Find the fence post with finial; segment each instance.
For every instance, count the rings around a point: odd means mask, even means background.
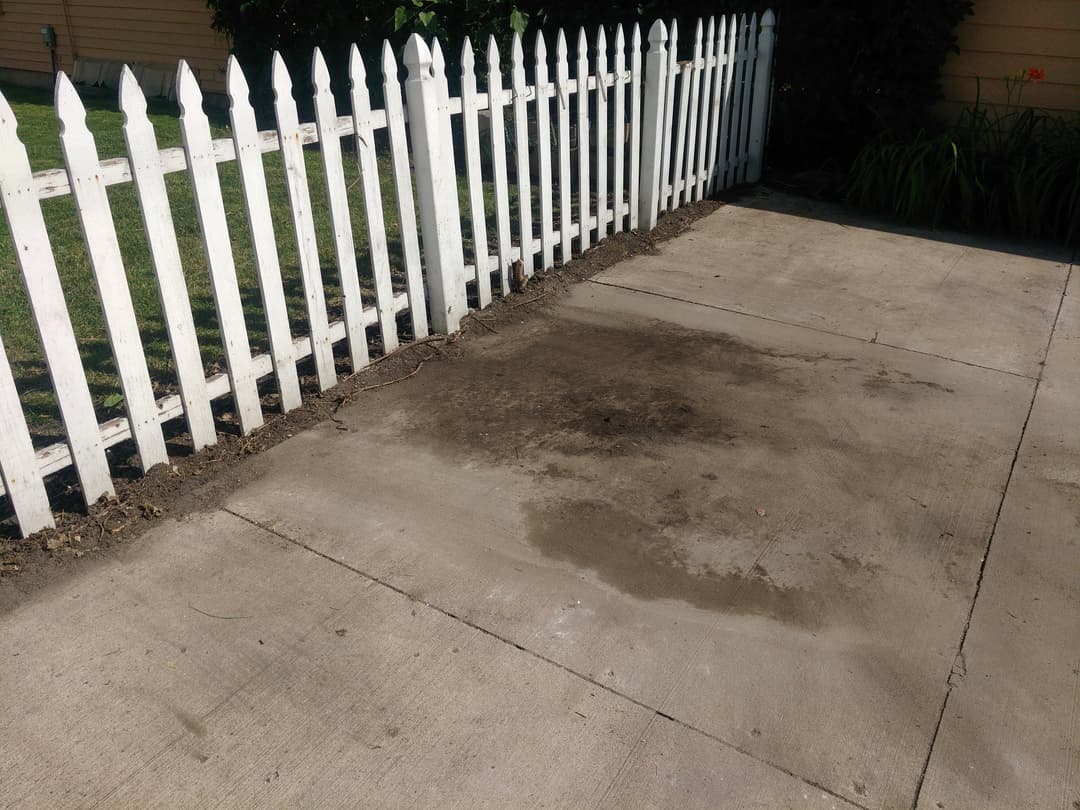
[[[656,20],[649,32],[649,49],[646,56],[642,134],[639,204],[639,226],[648,231],[656,226],[660,203],[661,168],[663,141],[663,125],[667,59],[667,28],[661,20]]]
[[[405,86],[410,128],[412,138],[416,188],[431,310],[431,323],[436,332],[447,334],[457,331],[461,319],[467,312],[464,275],[464,261],[455,168],[442,141],[450,128],[448,106],[440,109],[438,88],[432,72],[431,50],[419,35],[413,33],[406,46],[403,59],[409,71]]]

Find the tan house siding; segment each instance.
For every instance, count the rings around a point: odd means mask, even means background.
[[[1008,99],[1004,79],[1032,67],[1045,70],[1046,81],[1024,87],[1022,98],[1023,105],[1061,112],[1080,111],[1080,0],[974,0],[974,14],[961,23],[957,30],[960,53],[951,55],[943,70],[942,85],[947,107],[954,108],[972,103],[980,86],[982,100],[1000,104]]]
[[[116,62],[173,65],[181,58],[186,59],[199,77],[205,92],[224,93],[224,69],[228,48],[225,38],[210,27],[210,14],[204,0],[0,0],[0,68],[47,73],[50,69],[49,50],[41,42],[40,27],[50,23],[57,31],[59,68],[71,73],[75,57]]]

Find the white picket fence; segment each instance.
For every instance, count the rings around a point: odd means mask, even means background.
[[[627,47],[622,27],[615,30],[613,54],[601,28],[591,53],[584,29],[579,33],[573,79],[566,38],[557,34],[553,76],[543,35],[536,37],[533,83],[529,84],[521,39],[514,36],[507,89],[496,42],[488,43],[486,91],[478,90],[473,47],[466,39],[461,52],[461,97],[450,97],[441,46],[412,35],[403,54],[408,73],[403,94],[395,54],[387,42],[382,52],[383,109],[371,109],[365,64],[354,47],[350,61],[351,115],[339,116],[322,54],[315,50],[313,68],[315,122],[300,124],[285,63],[275,54],[272,73],[277,130],[258,132],[244,73],[233,59],[227,69],[232,137],[213,140],[198,81],[182,61],[176,79],[183,147],[159,150],[144,97],[131,70],[124,69],[119,92],[128,156],[101,161],[85,121],[86,111],[68,77],[59,74],[55,97],[66,169],[32,173],[11,107],[0,94],[0,197],[65,431],[67,441],[35,451],[7,356],[0,342],[0,477],[23,536],[54,524],[44,479],[73,465],[87,505],[114,492],[105,449],[133,439],[143,470],[168,461],[162,424],[183,417],[195,451],[218,440],[210,401],[231,395],[239,426],[246,435],[264,422],[257,382],[273,374],[284,412],[302,403],[296,364],[311,357],[321,391],[336,384],[333,345],[345,340],[354,370],[370,362],[366,328],[377,325],[384,352],[399,346],[396,316],[407,309],[413,338],[456,331],[467,310],[467,285],[483,308],[508,291],[511,265],[521,259],[526,274],[569,260],[613,232],[654,227],[660,213],[761,175],[770,90],[774,17],[768,11],[761,18],[741,16],[696,23],[690,60],[679,62],[677,23],[652,25],[646,53],[635,25]],[[119,378],[127,416],[98,424],[40,202],[69,193],[75,200]],[[179,387],[178,393],[155,399],[106,188],[131,181],[136,189]],[[228,373],[206,376],[164,176],[181,170],[190,175]],[[216,164],[238,163],[270,351],[252,357]],[[303,149],[319,143],[343,300],[343,319],[329,322]],[[393,292],[374,134],[387,129],[407,285],[405,292]],[[341,140],[349,136],[358,162],[375,302],[362,301]],[[296,237],[310,334],[291,334],[274,228],[291,227]],[[286,174],[291,224],[272,220],[262,155],[280,150]],[[463,158],[472,246],[466,264],[456,165]],[[494,189],[495,223],[490,229],[485,210],[484,183]],[[510,181],[517,185],[518,228],[512,231]],[[486,177],[480,140],[491,146]],[[464,150],[455,154],[453,132],[459,127]],[[513,145],[513,172],[508,168],[507,141]]]

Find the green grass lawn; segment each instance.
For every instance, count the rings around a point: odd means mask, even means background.
[[[123,413],[118,382],[72,196],[43,200],[42,205],[69,309],[100,420]],[[6,221],[0,216],[0,333],[14,372],[27,418],[39,443],[62,435],[48,374],[29,312]],[[175,389],[175,377],[139,207],[132,183],[110,186],[108,192],[152,379],[159,395]],[[165,176],[204,362],[209,370],[224,364],[210,283],[189,179],[184,171]],[[265,350],[268,345],[242,191],[235,161],[218,165],[252,350]],[[50,91],[0,86],[15,112],[34,172],[63,166],[57,126]],[[307,334],[299,265],[279,152],[263,156],[293,335]],[[320,151],[314,148],[304,150],[326,296],[332,318],[340,315],[340,285],[327,204]],[[123,116],[116,108],[115,94],[85,93],[88,126],[95,136],[101,160],[126,155],[122,131]],[[367,238],[357,164],[347,148],[344,161],[365,306],[374,302],[367,250]],[[386,149],[380,150],[380,176],[395,285],[400,290],[404,276],[396,201]],[[177,107],[171,103],[154,99],[149,110],[161,148],[181,145]],[[229,136],[228,118],[220,114],[210,117],[215,137]],[[469,233],[467,196],[463,181],[460,186],[464,233]],[[487,189],[489,234],[494,230],[492,195]]]

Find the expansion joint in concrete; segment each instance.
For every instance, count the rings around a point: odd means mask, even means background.
[[[926,775],[933,757],[935,747],[951,696],[967,674],[967,664],[965,650],[966,641],[980,593],[996,533],[1038,394],[1049,353],[1057,328],[1075,263],[1069,267],[1044,351],[1039,374],[1035,382],[1025,418],[1015,447],[1005,485],[1002,490],[992,526],[983,553],[973,595],[957,647],[955,659],[947,681],[945,693],[915,790],[911,806],[913,810],[918,807]]]
[[[598,681],[542,654],[436,604],[417,597],[381,578],[354,566],[245,515],[224,507],[225,512],[255,527],[349,571],[376,585],[387,589],[407,599],[524,653],[537,660],[554,667],[576,678],[645,710],[650,713],[649,726],[659,719],[675,724],[686,730],[711,740],[787,776],[798,780],[809,787],[819,791],[860,810],[869,809],[815,781],[763,758],[729,741],[694,726],[642,701]],[[626,766],[625,761],[619,772]]]

